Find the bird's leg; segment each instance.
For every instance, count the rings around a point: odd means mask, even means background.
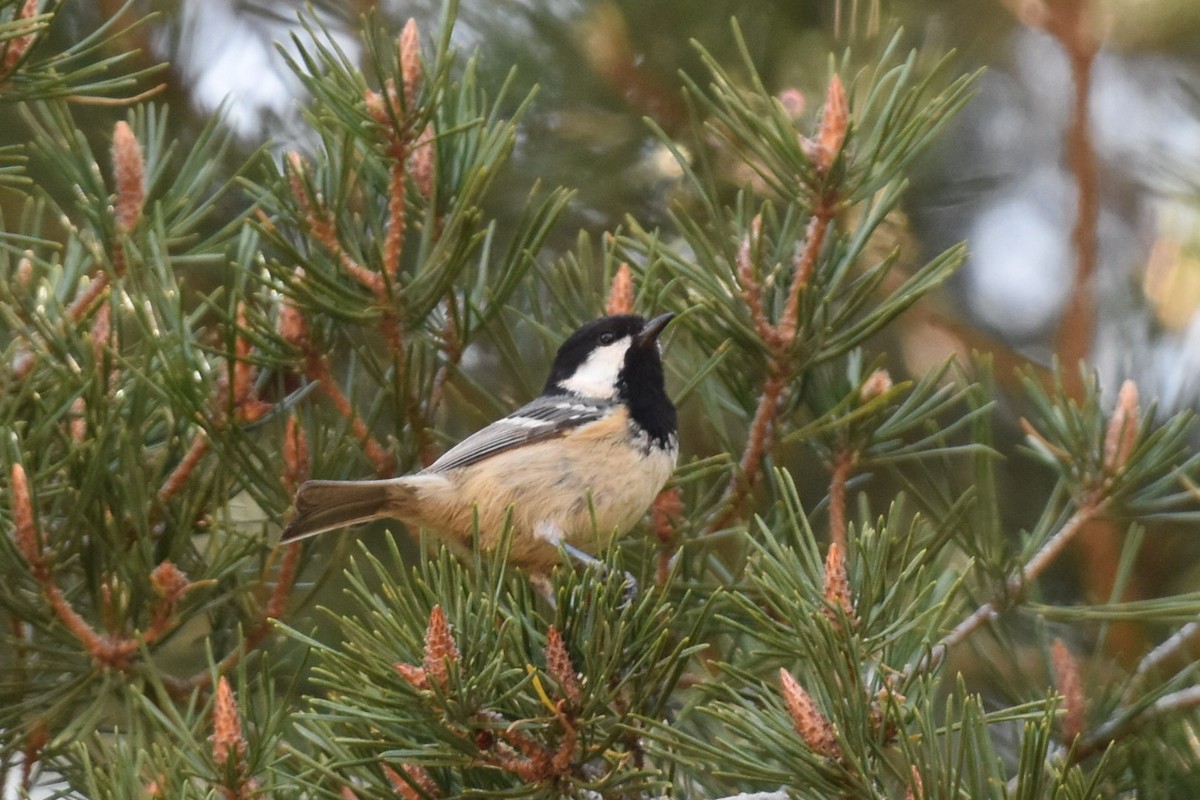
[[[602,561],[572,545],[560,541],[560,545],[570,557],[574,561],[586,567],[594,567],[600,575],[608,575],[611,571],[607,565]],[[622,604],[623,607],[631,605],[638,595],[638,582],[632,573],[624,570],[625,586],[625,598]]]
[[[549,521],[544,520],[535,525],[534,534],[548,543],[561,547],[574,562],[585,567],[594,567],[599,575],[608,575],[611,571],[604,562],[568,543],[564,533],[558,525]],[[636,599],[638,588],[638,580],[629,572],[625,570],[625,600],[623,605],[628,606]]]

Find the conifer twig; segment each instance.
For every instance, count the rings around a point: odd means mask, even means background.
[[[855,453],[844,443],[838,446],[833,455],[831,462],[831,475],[829,493],[829,516],[830,542],[844,550],[846,546],[847,527],[846,518],[846,488],[857,459]]]
[[[1060,322],[1056,351],[1061,362],[1067,366],[1066,379],[1071,396],[1079,398],[1082,394],[1081,374],[1074,367],[1087,357],[1090,351],[1095,317],[1093,287],[1097,258],[1097,230],[1099,214],[1099,173],[1091,135],[1089,103],[1093,64],[1100,47],[1100,40],[1093,29],[1092,0],[1026,0],[1018,12],[1026,23],[1042,29],[1059,42],[1067,56],[1071,75],[1073,92],[1065,145],[1067,164],[1075,179],[1077,204],[1076,217],[1072,231],[1072,241],[1076,258],[1068,304]]]
[[[145,166],[142,148],[127,122],[120,121],[114,126],[111,156],[116,199],[113,214],[113,222],[117,235],[112,243],[111,259],[113,272],[120,277],[125,271],[125,255],[121,237],[131,232],[140,217],[145,200]],[[102,268],[98,268],[88,275],[87,285],[81,289],[66,310],[65,317],[68,324],[74,324],[84,319],[109,287],[110,277]],[[13,361],[12,371],[14,380],[21,380],[28,376],[37,362],[37,348],[41,341],[35,338],[28,346],[18,351]],[[36,11],[37,1],[31,3]]]
[[[64,99],[68,102],[78,105],[82,105],[102,107],[129,107],[143,102],[166,91],[169,85],[164,82],[155,85],[143,91],[127,97],[104,97],[84,95],[68,95]]]
[[[32,500],[24,468],[18,463],[13,463],[11,470],[10,494],[14,528],[14,543],[29,567],[30,573],[38,585],[51,610],[63,625],[79,642],[96,663],[104,667],[120,670],[128,669],[131,656],[137,649],[138,643],[135,639],[101,635],[77,611],[57,584],[52,568],[45,558],[43,539],[34,517]]]
[[[1114,743],[1132,735],[1156,720],[1200,709],[1200,687],[1192,686],[1163,696],[1140,710],[1132,712],[1123,704],[1116,709],[1107,721],[1065,745],[1060,745],[1049,752],[1045,760],[1045,765],[1064,764],[1077,764],[1107,749]],[[1016,778],[1009,786],[1014,789]]]
[[[1174,660],[1183,663],[1191,662],[1196,655],[1191,651],[1200,641],[1200,621],[1193,621],[1186,624],[1144,656],[1135,667],[1123,697],[1123,702],[1130,702],[1136,689],[1140,687],[1148,677],[1161,670]]]
[[[904,671],[907,676],[934,670],[941,664],[949,650],[966,639],[979,628],[993,619],[1020,597],[1027,585],[1037,578],[1061,553],[1079,531],[1090,521],[1103,512],[1107,505],[1105,498],[1097,491],[1083,499],[1079,507],[1054,535],[1050,537],[1022,568],[1019,572],[1007,581],[1002,595],[981,605],[939,641],[915,664]]]
[[[440,339],[440,348],[443,354],[443,362],[440,367],[434,381],[429,410],[429,414],[433,414],[439,406],[444,397],[444,389],[452,367],[456,366],[460,363],[464,353],[465,345],[454,316],[448,314]]]
[[[45,722],[40,720],[35,722],[25,738],[22,750],[22,762],[20,786],[26,796],[32,790],[33,776],[34,769],[40,760],[43,749],[50,739],[50,731]]]
[[[304,159],[298,152],[292,151],[286,156],[290,167],[288,176],[292,192],[310,234],[334,257],[345,272],[378,297],[384,294],[383,278],[359,263],[341,245],[332,214],[326,210],[317,207],[315,200],[308,192],[303,180],[306,169]]]
[[[150,584],[156,596],[156,601],[152,608],[150,624],[142,635],[142,640],[147,644],[151,644],[161,639],[178,624],[175,614],[178,604],[186,594],[202,585],[213,585],[215,581],[206,581],[194,582],[172,562],[168,560],[160,563],[150,574]]]
[[[189,478],[209,449],[209,439],[203,430],[198,430],[194,436],[186,452],[159,489],[158,494],[159,502],[165,504],[170,500],[186,486]]]
[[[756,216],[738,251],[736,269],[742,299],[750,313],[755,331],[769,352],[767,372],[737,471],[731,476],[713,520],[708,527],[709,532],[720,530],[738,517],[761,476],[762,459],[772,448],[776,418],[794,378],[797,365],[792,350],[800,330],[800,296],[808,285],[841,202],[840,186],[824,181],[813,203],[803,242],[797,248],[784,308],[777,322],[770,321],[763,303],[763,287],[753,265],[760,246],[762,217]],[[828,86],[825,105],[815,140],[805,140],[805,149],[815,173],[822,178],[826,175],[843,147],[849,121],[846,95],[840,79],[835,73]]]
[[[677,531],[679,520],[683,519],[684,507],[681,489],[677,486],[672,486],[660,492],[653,502],[651,508],[651,529],[660,545],[656,569],[656,584],[664,585],[670,573],[671,562],[677,550]]]
[[[303,372],[309,380],[315,382],[337,410],[351,424],[351,431],[380,476],[391,475],[395,468],[395,460],[375,438],[367,428],[333,378],[324,355],[318,351],[310,336],[307,322],[299,308],[289,302],[283,302],[280,307],[277,329],[283,338],[301,351]],[[296,280],[303,280],[303,269],[296,269]]]

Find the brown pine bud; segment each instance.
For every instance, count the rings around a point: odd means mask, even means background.
[[[140,218],[145,198],[144,176],[145,168],[142,148],[129,125],[123,121],[119,121],[114,128],[112,147],[112,159],[116,189],[116,226],[119,232],[130,232]]]
[[[551,625],[548,629],[546,651],[547,671],[551,677],[561,688],[565,697],[573,704],[578,704],[581,694],[578,678],[561,635],[555,626]]]
[[[381,125],[387,125],[389,122],[388,114],[383,95],[371,89],[367,89],[364,94],[364,101],[366,110],[373,120]]]
[[[111,316],[111,305],[107,302],[102,302],[97,309],[93,319],[90,332],[94,363],[98,367],[103,365],[104,361],[105,349],[112,335]]]
[[[242,407],[255,398],[255,389],[254,385],[258,372],[257,368],[251,360],[253,345],[244,333],[249,328],[245,303],[238,303],[235,320],[234,362],[232,384],[232,399],[235,406]]]
[[[660,542],[669,543],[674,539],[676,528],[683,515],[684,508],[681,488],[674,486],[660,492],[651,506],[651,529]]]
[[[906,800],[924,800],[924,794],[923,781],[919,771],[915,765],[911,765],[911,781],[906,792]]]
[[[1140,421],[1139,399],[1137,385],[1131,380],[1125,380],[1120,389],[1116,405],[1110,419],[1104,443],[1104,468],[1110,474],[1115,474],[1124,466],[1133,450],[1136,443]]]
[[[308,344],[308,332],[306,320],[298,307],[289,299],[285,298],[280,304],[276,324],[277,331],[282,338],[294,347],[305,349]],[[298,267],[295,271],[295,277],[298,282],[304,279],[304,270]]]
[[[14,542],[19,552],[32,567],[40,566],[42,553],[37,529],[34,521],[33,506],[25,471],[21,464],[15,462],[11,468],[10,495],[10,511],[13,521],[13,534]]]
[[[398,662],[393,665],[396,670],[405,681],[418,690],[423,690],[428,688],[428,677],[425,670],[422,667],[402,662]]]
[[[414,109],[421,80],[420,42],[418,26],[414,18],[410,18],[405,25],[398,40],[399,56],[405,106],[405,110],[411,113]]]
[[[839,76],[835,73],[828,84],[825,103],[815,140],[805,142],[805,150],[817,172],[823,174],[829,170],[844,143],[848,124],[848,104],[844,87]]]
[[[419,195],[428,201],[432,196],[436,187],[436,151],[435,138],[436,134],[432,124],[428,124],[425,128],[414,147],[410,160],[410,174]]]
[[[458,661],[460,656],[448,622],[440,605],[435,605],[431,612],[424,642],[424,657],[422,666],[429,679],[444,687],[448,681],[450,664]]]
[[[632,313],[634,304],[634,287],[632,273],[628,264],[623,262],[619,266],[612,280],[606,306],[606,314],[611,315]]]
[[[175,602],[185,594],[192,584],[188,576],[171,561],[167,560],[160,563],[152,572],[150,576],[151,587],[157,596],[171,603]]]
[[[890,391],[894,385],[890,375],[886,369],[875,369],[861,386],[859,392],[859,399],[865,403]]]
[[[781,668],[779,672],[781,687],[781,693],[798,734],[813,751],[831,758],[841,758],[841,752],[833,725],[817,708],[812,698],[786,669]]]
[[[236,763],[240,763],[244,757],[246,745],[236,699],[225,676],[221,676],[218,680],[212,715],[213,732],[212,737],[214,762],[220,767],[224,768],[232,756]]]
[[[836,542],[832,542],[829,547],[826,558],[824,572],[824,598],[828,605],[823,612],[831,619],[837,622],[838,616],[834,608],[841,608],[847,618],[853,620],[855,612],[846,569],[843,548]]]
[[[1052,647],[1051,658],[1057,684],[1056,689],[1063,699],[1064,711],[1061,726],[1063,739],[1070,745],[1083,731],[1086,719],[1086,702],[1080,670],[1074,657],[1061,639],[1055,639]]]
[[[285,156],[287,166],[286,171],[291,191],[298,205],[305,215],[311,214],[311,201],[304,183],[304,178],[306,171],[306,163],[303,156],[297,151],[288,151]]]

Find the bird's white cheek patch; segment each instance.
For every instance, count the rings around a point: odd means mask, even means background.
[[[584,396],[610,399],[615,396],[616,380],[631,342],[628,336],[618,341],[594,350],[572,376],[560,382],[559,386],[568,391]]]

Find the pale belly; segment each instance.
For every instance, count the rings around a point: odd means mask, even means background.
[[[420,522],[461,543],[470,543],[477,513],[480,542],[485,549],[494,549],[500,542],[510,510],[513,517],[509,561],[533,569],[546,570],[559,561],[558,540],[593,554],[606,548],[615,538],[627,532],[645,513],[674,470],[677,454],[654,449],[648,455],[629,447],[621,429],[609,435],[602,431],[586,442],[577,442],[590,458],[562,457],[562,440],[554,440],[497,454],[478,464],[445,475],[446,480],[427,483],[419,488],[425,508],[439,508],[437,525],[431,515]],[[464,506],[463,498],[476,498],[475,510]]]

